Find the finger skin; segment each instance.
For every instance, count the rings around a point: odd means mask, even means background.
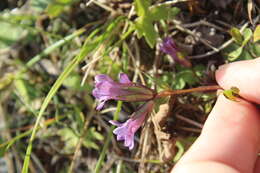
[[[259,155],[255,164],[254,173],[260,173],[260,157]]]
[[[240,173],[240,172],[224,164],[216,162],[208,161],[200,161],[196,162],[186,163],[185,166],[181,166],[177,168],[174,169],[174,173]]]
[[[232,63],[221,66],[216,72],[216,78],[219,85],[225,89],[229,89],[234,86],[239,88],[240,92],[239,94],[244,98],[245,98],[250,101],[260,104],[260,58],[258,58],[253,60],[241,61]]]
[[[260,120],[259,111],[250,103],[244,101],[236,102],[226,99],[222,94],[218,99],[215,106],[209,116],[205,124],[202,132],[200,136],[181,160],[176,166],[177,167],[187,163],[202,161],[211,161],[225,164],[228,166],[241,172],[253,172],[254,165],[257,155],[255,154],[259,151],[260,139]]]
[[[189,150],[177,164],[171,172],[182,172],[178,170],[186,169],[186,172],[194,172],[191,168],[192,166],[201,165],[208,162],[212,163],[221,164],[216,166],[216,170],[221,169],[226,166],[232,170],[237,170],[238,172],[253,173],[254,169],[259,169],[255,165],[260,144],[260,114],[258,109],[253,104],[243,100],[236,102],[228,100],[222,95],[220,95],[215,105],[206,122],[201,135],[192,146]],[[240,88],[240,95],[247,100],[252,101],[256,103],[260,103],[260,59],[255,60],[239,62],[226,65],[216,72],[216,78],[221,87],[228,89],[233,86]],[[207,172],[209,171],[202,169],[206,167],[201,167],[202,172]],[[227,170],[225,173],[231,173],[230,170]]]

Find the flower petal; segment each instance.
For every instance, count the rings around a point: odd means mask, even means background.
[[[122,126],[122,123],[120,123],[114,120],[110,120],[109,123],[113,124],[111,125],[120,126],[118,127]]]
[[[132,141],[130,146],[128,146],[130,151],[131,150],[134,148],[134,140]]]
[[[96,110],[101,110],[102,109],[104,105],[107,100],[102,100],[98,105],[96,108]]]
[[[99,83],[100,82],[106,81],[110,82],[114,82],[109,76],[102,74],[98,74],[100,75],[96,75],[95,78],[95,82]]]
[[[120,73],[119,75],[119,79],[120,83],[127,84],[132,83],[128,77],[125,73]]]

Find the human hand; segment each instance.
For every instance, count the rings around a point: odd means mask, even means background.
[[[216,103],[205,124],[200,136],[187,152],[176,165],[173,169],[171,173],[205,173],[260,173],[260,158],[258,154],[260,147],[260,112],[254,103],[260,104],[260,58],[254,60],[242,61],[229,64],[220,67],[216,73],[216,78],[219,85],[225,89],[229,89],[233,86],[240,88],[240,95],[246,100],[241,100],[238,102],[228,100],[221,94],[218,98]]]

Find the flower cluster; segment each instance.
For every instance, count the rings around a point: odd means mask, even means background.
[[[119,123],[115,121],[110,121],[111,124],[119,126],[112,132],[117,135],[117,140],[124,140],[124,145],[131,150],[134,146],[134,135],[137,130],[141,127],[145,120],[152,110],[154,104],[153,100],[156,95],[155,91],[140,84],[135,83],[131,82],[126,74],[121,73],[119,76],[119,82],[116,82],[106,75],[102,74],[95,76],[95,87],[92,93],[93,95],[99,102],[97,109],[98,110],[102,109],[106,101],[111,99],[131,102],[134,101],[148,101],[140,107],[127,121],[123,123]]]
[[[125,146],[132,150],[134,146],[134,135],[136,131],[140,128],[152,110],[154,105],[154,99],[163,96],[167,96],[171,94],[171,92],[162,92],[158,94],[155,91],[140,84],[131,82],[126,74],[122,73],[119,76],[119,82],[116,82],[106,75],[102,74],[95,76],[95,87],[92,93],[95,98],[99,101],[99,103],[96,109],[98,110],[102,109],[106,101],[111,100],[118,100],[131,102],[142,101],[146,102],[124,123],[120,123],[116,121],[109,121],[112,125],[119,126],[112,132],[117,136],[117,140],[123,140]],[[165,53],[170,55],[173,59],[175,61],[186,67],[191,67],[191,64],[179,50],[172,39],[168,37],[163,42],[160,46],[161,51]]]

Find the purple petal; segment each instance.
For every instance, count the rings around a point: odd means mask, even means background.
[[[119,79],[120,83],[127,84],[132,83],[129,79],[127,75],[124,73],[120,73],[119,75]]]
[[[96,75],[95,78],[95,82],[99,83],[100,82],[106,81],[110,82],[114,82],[109,76],[102,74],[98,75]]]
[[[120,126],[118,127],[122,126],[122,123],[120,123],[114,120],[110,120],[109,123],[113,124],[111,125]]]
[[[104,105],[107,100],[102,100],[98,105],[96,108],[96,110],[101,110],[102,109]]]
[[[120,141],[125,139],[124,136],[120,135],[117,135],[117,141]]]
[[[134,139],[131,143],[130,147],[129,145],[129,150],[132,150],[134,147]]]
[[[124,144],[124,146],[129,147],[131,145],[132,139],[133,138],[126,138]]]

